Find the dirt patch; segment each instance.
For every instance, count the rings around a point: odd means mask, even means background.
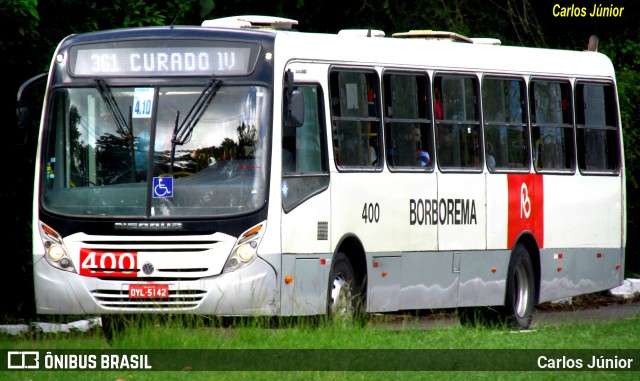
[[[601,292],[577,296],[576,296],[565,301],[557,301],[544,303],[536,306],[536,310],[544,312],[551,311],[571,311],[587,309],[596,309],[607,306],[640,302],[640,295],[625,297],[613,295],[608,291],[603,291]]]

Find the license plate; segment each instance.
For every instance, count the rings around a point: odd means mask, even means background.
[[[169,297],[169,284],[130,284],[128,290],[129,298],[138,299],[143,299],[147,298],[154,299],[165,299]]]

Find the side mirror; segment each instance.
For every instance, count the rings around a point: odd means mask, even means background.
[[[29,122],[28,107],[16,107],[17,125],[17,129],[15,130],[14,141],[15,145],[22,145],[26,144],[28,134],[29,126]]]
[[[293,73],[289,68],[285,73],[284,116],[284,122],[287,127],[301,127],[304,123],[304,96],[301,90],[294,87],[294,77]]]
[[[293,90],[289,98],[289,104],[287,108],[288,110],[285,123],[289,127],[301,127],[304,123],[304,95],[301,90],[295,89],[297,90]]]
[[[25,102],[23,102],[24,98],[33,91],[38,88],[44,89],[44,85],[46,85],[47,73],[45,72],[31,78],[23,83],[18,90],[17,95],[17,102],[18,106],[16,109],[17,124],[14,131],[14,143],[17,145],[26,145],[29,133],[30,124],[28,107],[24,106]]]

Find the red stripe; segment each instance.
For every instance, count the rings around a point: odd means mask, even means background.
[[[532,174],[522,175],[514,174],[507,176],[508,182],[508,216],[507,247],[512,249],[516,240],[521,233],[526,231],[533,233],[539,247],[544,248],[544,194],[543,175]]]

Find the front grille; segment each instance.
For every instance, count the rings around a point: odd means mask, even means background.
[[[97,252],[138,252],[143,251],[148,254],[161,253],[170,253],[178,259],[183,253],[196,254],[202,254],[202,262],[192,267],[178,267],[174,264],[169,265],[154,263],[154,273],[149,277],[144,276],[139,269],[126,270],[127,274],[121,274],[122,271],[109,271],[114,268],[93,269],[100,274],[91,276],[107,281],[126,281],[131,279],[131,271],[139,272],[137,277],[157,281],[164,281],[195,280],[210,276],[211,268],[207,267],[213,255],[221,255],[221,253],[214,254],[214,247],[222,241],[212,239],[209,235],[200,237],[191,237],[187,239],[180,237],[161,239],[157,237],[139,237],[134,240],[108,240],[103,237],[84,237],[78,242],[78,246],[83,249],[95,250]]]
[[[102,307],[107,308],[132,309],[164,309],[168,310],[185,309],[194,309],[207,293],[203,290],[170,290],[168,299],[135,299],[129,298],[128,291],[108,290],[102,290],[98,289],[91,291],[92,296],[97,300]]]

